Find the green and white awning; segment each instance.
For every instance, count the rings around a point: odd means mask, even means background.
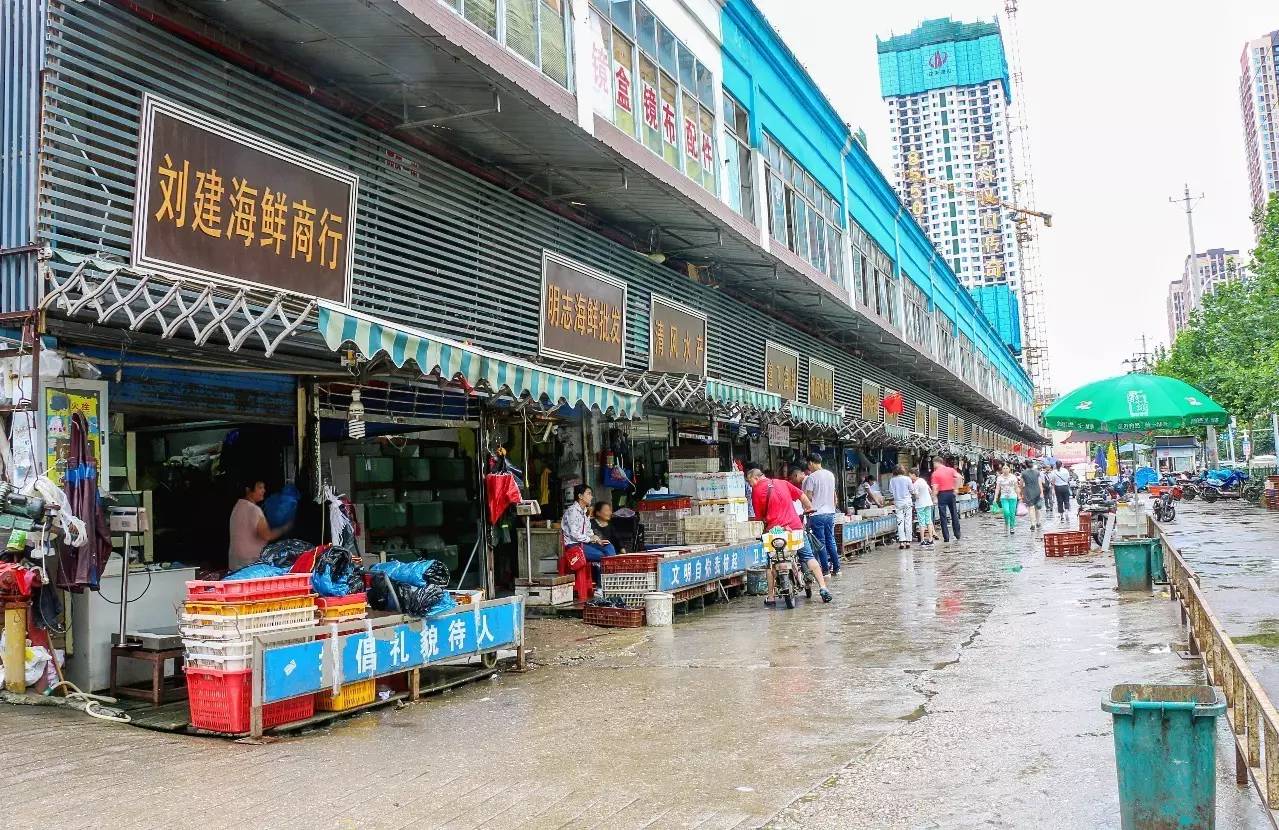
[[[727,406],[748,408],[760,411],[780,412],[784,403],[779,395],[721,380],[707,379],[705,393],[707,400]]]
[[[834,428],[842,426],[842,418],[838,413],[809,405],[791,401],[787,406],[792,419],[796,423],[803,423]]]
[[[554,404],[580,405],[619,417],[631,418],[641,413],[640,397],[627,390],[539,367],[529,362],[490,352],[347,309],[321,302],[318,313],[318,328],[329,348],[337,351],[346,343],[352,343],[368,360],[384,353],[398,369],[411,360],[423,375],[437,374],[447,381],[461,375],[471,385],[496,394],[508,393],[517,397],[527,395],[536,400],[545,399]]]

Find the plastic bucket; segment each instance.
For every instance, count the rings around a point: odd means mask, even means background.
[[[746,589],[748,595],[757,596],[761,596],[767,593],[767,568],[749,568],[746,574]]]
[[[644,594],[647,626],[668,626],[672,624],[673,618],[673,595],[665,592],[650,592]]]
[[[1112,715],[1122,830],[1154,830],[1158,828],[1191,828],[1212,830],[1215,822],[1215,719],[1227,710],[1224,698],[1211,686],[1124,684],[1113,687],[1110,697],[1102,700],[1102,709]]]
[[[1118,591],[1151,591],[1151,565],[1150,545],[1151,539],[1147,538],[1112,541],[1112,549],[1115,560]]]

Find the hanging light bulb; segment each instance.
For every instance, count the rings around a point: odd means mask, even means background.
[[[363,439],[366,434],[366,425],[364,419],[364,407],[361,401],[359,389],[353,389],[351,393],[351,400],[348,411],[348,436],[353,439]]]

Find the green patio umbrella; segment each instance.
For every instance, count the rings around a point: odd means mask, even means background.
[[[1226,426],[1229,422],[1229,415],[1222,407],[1201,391],[1175,378],[1141,373],[1132,373],[1086,384],[1061,397],[1042,414],[1042,421],[1047,428],[1065,430],[1088,430],[1113,434],[1204,426]],[[1137,465],[1134,450],[1134,471]]]
[[[1061,397],[1042,414],[1043,424],[1050,429],[1073,430],[1091,430],[1110,434],[1203,426],[1225,426],[1230,422],[1228,413],[1203,392],[1175,378],[1141,373],[1132,373],[1087,384]]]

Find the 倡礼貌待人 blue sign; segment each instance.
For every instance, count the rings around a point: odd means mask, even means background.
[[[343,684],[394,673],[433,663],[519,644],[523,623],[523,603],[515,599],[463,607],[436,618],[346,634],[339,637],[265,649],[262,662],[263,702],[268,703],[322,690],[333,686],[336,667],[340,666],[339,684]]]

